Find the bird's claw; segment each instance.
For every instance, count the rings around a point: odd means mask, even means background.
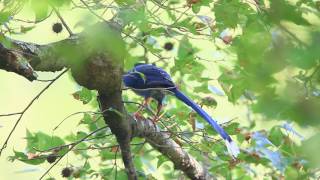
[[[150,120],[155,124],[160,120],[158,116],[156,116],[152,118],[154,119]]]
[[[137,112],[133,113],[133,116],[135,120],[143,120],[144,118],[141,114],[140,112]]]
[[[163,114],[157,115],[153,118],[153,122],[156,123],[162,118],[165,113],[166,112],[161,113]]]

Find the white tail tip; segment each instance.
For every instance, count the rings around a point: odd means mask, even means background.
[[[240,149],[239,148],[234,141],[228,142],[230,141],[226,140],[225,141],[227,148],[229,154],[230,154],[235,158],[237,157],[240,152]]]

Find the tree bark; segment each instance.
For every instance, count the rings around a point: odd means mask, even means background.
[[[123,162],[125,166],[127,171],[128,179],[132,180],[136,180],[138,178],[137,177],[134,165],[132,159],[131,150],[130,152],[131,131],[130,124],[127,118],[126,120],[124,115],[122,99],[121,95],[121,91],[115,91],[114,93],[110,94],[106,94],[103,92],[99,92],[98,101],[99,99],[100,105],[100,109],[105,111],[103,115],[106,122],[109,126],[113,134],[115,134],[121,150]]]
[[[190,155],[178,144],[170,137],[170,134],[164,132],[160,132],[160,129],[153,124],[150,120],[141,119],[139,120],[131,120],[132,124],[133,132],[133,136],[138,137],[142,137],[146,139],[149,144],[160,152],[173,162],[175,168],[184,172],[190,179],[197,180],[207,180],[214,179],[200,163]]]

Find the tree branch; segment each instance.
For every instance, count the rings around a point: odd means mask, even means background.
[[[133,137],[142,137],[146,139],[149,144],[160,152],[168,158],[173,162],[175,168],[184,172],[190,179],[197,180],[205,180],[214,179],[200,163],[189,154],[179,145],[172,139],[168,133],[160,132],[160,129],[153,124],[150,120],[142,119],[136,121],[132,119],[132,131]]]
[[[36,80],[38,76],[35,71],[45,71],[52,72],[61,71],[65,67],[69,67],[64,58],[60,54],[56,52],[58,47],[66,44],[73,45],[77,43],[77,38],[70,38],[65,40],[50,44],[46,45],[39,45],[32,43],[23,42],[7,38],[5,39],[11,43],[11,48],[6,47],[0,43],[0,68],[7,71],[16,73],[26,78],[31,81]]]
[[[5,48],[1,43],[0,45],[0,69],[3,69],[10,72],[14,72],[26,78],[31,81],[36,79],[37,77],[37,75],[27,60],[25,59],[23,54],[19,52]]]
[[[131,151],[130,149],[131,133],[130,123],[129,123],[128,119],[124,118],[125,116],[123,112],[122,95],[121,91],[117,91],[111,94],[106,94],[103,92],[99,92],[98,101],[99,99],[100,105],[100,109],[115,109],[115,111],[106,111],[104,114],[104,118],[106,122],[109,126],[111,130],[111,131],[116,137],[120,147],[122,156],[123,162],[127,171],[128,179],[132,180],[136,180],[137,176],[135,168],[133,163]],[[118,114],[121,113],[123,114]]]

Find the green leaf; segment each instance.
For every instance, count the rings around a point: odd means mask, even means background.
[[[9,21],[10,20],[11,12],[5,11],[4,12],[0,12],[0,25],[1,25]]]
[[[224,163],[222,164],[218,164],[220,165],[211,168],[210,171],[214,173],[212,174],[219,174],[223,177],[225,177],[223,178],[229,180],[233,179],[231,177],[231,172],[229,168],[229,163]]]
[[[91,114],[85,113],[79,124],[91,124],[93,121],[91,116],[89,115]]]
[[[72,0],[49,0],[50,3],[56,7],[60,7],[64,5],[69,5],[70,4]]]
[[[216,107],[217,105],[217,101],[213,98],[209,96],[204,98],[203,98],[201,102],[201,106],[202,105],[210,107]]]
[[[74,154],[78,155],[78,154],[82,156],[82,158],[86,159],[91,157],[88,155],[88,151],[85,149],[88,149],[88,145],[84,142],[80,142],[82,143],[77,144],[76,148],[80,150],[74,150]]]
[[[86,28],[82,34],[85,40],[80,46],[74,46],[74,44],[70,44],[71,48],[76,52],[70,52],[66,51],[65,54],[72,57],[70,54],[75,53],[79,56],[80,60],[83,60],[84,64],[83,66],[86,66],[86,58],[90,58],[98,52],[103,53],[108,52],[108,57],[115,63],[120,63],[127,55],[127,53],[124,41],[121,37],[120,33],[116,29],[116,28],[109,24],[103,23],[95,23],[94,25],[86,27]],[[73,63],[78,67],[81,67],[79,63],[79,59],[76,58]],[[65,44],[67,43],[62,43]]]
[[[158,161],[157,162],[157,168],[158,168],[164,163],[170,160],[167,159],[169,158],[164,157],[166,156],[161,155],[159,156],[157,156]]]
[[[196,35],[197,33],[196,27],[195,26],[193,22],[192,24],[192,19],[195,17],[188,17],[180,21],[176,22],[177,23],[173,25],[174,27],[179,28],[183,27],[185,28],[192,33]]]
[[[137,2],[134,0],[115,0],[115,2],[121,6],[133,5]]]
[[[247,77],[243,71],[239,71],[238,69],[235,69],[231,71],[224,69],[222,69],[223,72],[218,79],[218,81],[225,93],[228,97],[228,100],[233,103],[235,103],[244,93],[246,89],[247,87],[248,89],[248,81],[245,80]]]
[[[0,34],[0,42],[3,46],[7,48],[11,48],[13,44],[12,43],[11,41],[2,34]]]
[[[195,59],[195,52],[196,54],[199,50],[195,47],[193,47],[189,40],[185,35],[181,40],[179,44],[178,53],[177,57],[178,57],[175,61],[175,66],[171,68],[171,73],[179,72],[184,75],[187,74],[192,74],[192,75],[197,77],[201,77],[202,73],[205,68],[204,66]]]
[[[124,61],[125,69],[129,70],[127,69],[133,69],[131,68],[135,66],[134,65],[138,63],[143,59],[145,58],[141,56],[132,56],[130,53],[127,57],[127,59],[126,57]]]
[[[226,151],[225,145],[222,143],[216,143],[213,147],[212,151],[214,151],[217,155],[224,154]]]
[[[192,10],[195,14],[199,13],[201,9],[201,5],[199,4],[196,4],[192,5]]]
[[[298,25],[310,25],[310,24],[307,20],[302,17],[302,12],[301,8],[290,4],[291,2],[284,0],[271,0],[270,2],[270,6],[269,15],[271,20],[275,22],[273,23],[278,23],[282,20],[286,20],[291,21],[297,24]]]
[[[240,1],[220,0],[219,3],[215,3],[215,4],[212,10],[215,14],[216,21],[216,25],[220,31],[221,31],[227,28],[234,28],[239,24],[244,24],[243,20],[244,21],[254,14],[255,14],[254,10],[247,4],[249,3],[244,3]]]
[[[111,150],[107,149],[105,150],[101,150],[99,154],[100,154],[100,157],[102,161],[109,160],[111,160],[115,158],[115,153],[110,151]]]
[[[234,122],[230,124],[225,127],[224,128],[225,131],[230,135],[234,135],[239,134],[236,132],[238,132],[237,128],[238,129],[240,125],[238,122]]]
[[[34,134],[27,130],[27,134],[26,138],[27,142],[27,148],[28,152],[36,152],[36,150],[45,151],[53,147],[64,145],[66,143],[60,138],[61,137],[48,135],[42,132],[38,132]]]
[[[317,134],[302,142],[302,143],[299,149],[299,155],[308,160],[308,163],[311,167],[318,168],[320,167],[320,156],[317,155],[319,151],[320,147],[320,133],[317,133]]]
[[[284,137],[284,135],[281,130],[280,127],[276,126],[277,127],[274,127],[270,130],[268,139],[274,144],[274,145],[279,146],[282,144]]]
[[[94,120],[92,116],[91,116],[87,113],[86,112],[81,120],[80,119],[79,125],[82,124],[87,125],[88,128],[90,132],[94,131],[94,130],[98,129],[97,123],[96,120]]]
[[[77,141],[81,139],[82,139],[88,135],[86,132],[82,131],[78,131],[76,135],[76,139]]]
[[[216,3],[213,9],[213,11],[215,14],[216,19],[218,27],[219,28],[222,30],[228,27],[232,27],[232,28],[236,27],[236,26],[238,22],[238,16],[239,4],[235,2],[237,1],[232,1],[227,3],[226,1],[221,1],[218,3]]]
[[[25,26],[21,26],[21,33],[26,33],[35,28],[35,26],[31,26],[27,27]]]
[[[31,0],[31,7],[33,10],[35,14],[36,20],[37,21],[41,20],[47,17],[48,13],[49,5],[48,1],[44,0],[38,1],[40,0]]]
[[[131,23],[137,26],[142,32],[146,32],[150,30],[150,26],[148,24],[148,20],[147,22],[148,17],[146,15],[144,8],[132,9],[127,9],[127,8],[120,11],[118,17],[122,20],[125,25],[131,24]]]
[[[318,46],[319,46],[318,41],[319,33],[313,33],[311,34],[310,34],[312,39],[311,43],[306,47],[293,47],[288,48],[287,53],[289,63],[293,65],[302,69],[310,69],[314,67],[320,62],[318,56],[319,58],[320,54]]]
[[[285,177],[289,179],[300,179],[299,176],[299,172],[298,170],[293,168],[293,167],[288,166],[285,171]]]
[[[168,16],[171,20],[175,22],[177,19],[176,14],[174,13],[170,10],[166,10],[166,12]]]
[[[27,155],[22,152],[19,152],[14,150],[14,156],[10,156],[9,155],[8,160],[12,162],[15,160],[18,160],[27,164],[36,165],[42,164],[46,159],[46,156],[43,156],[43,155],[35,157],[31,159],[29,159]]]
[[[87,104],[93,99],[93,95],[91,91],[88,89],[84,87],[82,87],[82,89],[74,93],[73,92],[73,96],[74,98],[83,102],[83,104]]]

